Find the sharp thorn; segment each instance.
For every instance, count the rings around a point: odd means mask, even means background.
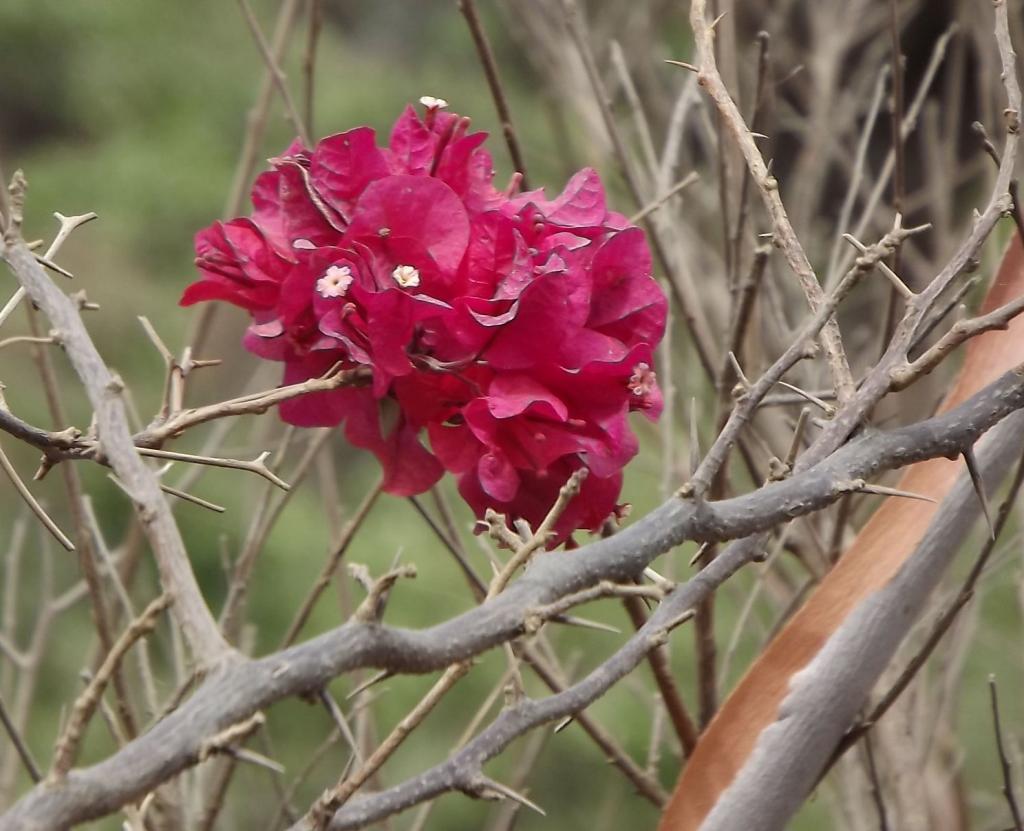
[[[238,761],[247,762],[270,770],[280,774],[284,774],[286,770],[283,765],[263,755],[251,750],[244,748],[229,748],[226,752]]]
[[[933,503],[938,502],[934,498],[926,495],[885,486],[865,483],[861,487],[857,488],[859,492],[906,498]]]
[[[997,537],[988,498],[985,490],[984,483],[979,471],[973,449],[968,447],[962,453],[972,484],[977,495],[989,530],[990,538],[994,541]]]
[[[356,760],[362,765],[362,760],[357,740],[346,718],[335,700],[326,689],[322,687],[317,696],[327,710],[342,736],[348,744]]]
[[[699,72],[698,67],[688,62],[670,59],[666,59],[665,63],[682,68],[695,73]]]
[[[538,813],[542,816],[546,816],[545,811],[538,805],[511,788],[487,777],[480,776],[474,783],[472,791],[484,798],[510,799]]]
[[[568,716],[556,725],[553,731],[556,734],[562,731],[571,724],[572,724],[574,720],[574,716]]]
[[[551,618],[551,622],[604,632],[614,634],[621,634],[622,630],[614,626],[578,616],[566,615],[558,615]]]
[[[350,700],[356,697],[378,683],[390,677],[392,673],[387,670],[383,670],[376,675],[359,685],[345,696],[346,700]]]
[[[694,556],[693,556],[689,562],[689,566],[692,567],[696,565],[704,555],[711,545],[708,541],[701,544]]]

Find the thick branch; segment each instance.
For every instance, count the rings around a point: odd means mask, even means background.
[[[936,456],[956,455],[997,422],[1024,405],[1024,367],[1008,373],[957,408],[942,415],[897,430],[865,434],[811,469],[743,496],[712,503],[673,499],[615,536],[592,543],[569,558],[559,553],[539,553],[527,573],[500,595],[465,614],[425,630],[407,630],[353,621],[300,645],[259,660],[234,662],[216,669],[191,699],[145,734],[103,762],[86,769],[71,771],[60,785],[34,789],[0,819],[0,831],[61,828],[114,811],[197,761],[205,740],[281,698],[316,691],[335,676],[360,668],[375,667],[406,673],[429,673],[521,635],[532,610],[606,579],[620,581],[636,577],[655,557],[686,540],[719,541],[755,534],[791,518],[821,509],[878,472]],[[746,562],[741,547],[726,551],[672,595],[672,606],[652,616],[648,627],[664,626],[665,619],[698,603]],[[643,658],[633,639],[626,647],[637,661]],[[549,710],[529,710],[529,719],[538,718]],[[607,677],[603,690],[616,679]]]
[[[714,831],[755,826],[766,831],[784,828],[790,816],[799,808],[847,728],[853,723],[867,696],[958,550],[978,515],[978,502],[966,470],[941,506],[919,545],[890,583],[856,607],[813,660],[794,677],[789,693],[780,707],[778,720],[762,732],[755,747],[730,787],[725,790],[701,828]],[[1024,434],[1024,414],[1018,413],[992,431],[978,457],[988,486],[992,486],[1000,480],[1018,454]]]
[[[22,240],[6,240],[0,253],[31,298],[45,313],[60,336],[70,360],[84,386],[95,414],[95,422],[104,453],[118,477],[132,496],[136,511],[148,538],[158,565],[162,586],[173,598],[175,616],[197,660],[206,665],[213,665],[228,655],[230,650],[204,600],[191,568],[183,541],[155,474],[138,454],[132,440],[121,392],[122,384],[108,369],[92,341],[73,302],[56,287]]]

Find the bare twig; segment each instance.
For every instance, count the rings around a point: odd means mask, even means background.
[[[889,831],[889,823],[881,784],[870,739],[870,731],[864,733],[863,743],[869,777],[871,795],[878,815],[878,825],[879,831]]]
[[[214,404],[179,411],[132,436],[132,440],[140,454],[204,464],[241,469],[255,472],[287,491],[286,483],[268,477],[264,469],[265,455],[251,462],[158,451],[161,445],[191,428],[216,420],[250,414],[261,414],[273,406],[311,392],[321,392],[364,383],[369,376],[367,368],[359,367],[349,370],[332,370],[320,377],[258,393],[248,394]],[[49,432],[28,424],[0,407],[0,429],[42,450],[46,458],[43,471],[59,461],[88,459],[110,464],[109,454],[95,438],[83,436],[74,427],[60,432]]]
[[[913,298],[914,294],[898,275],[895,271],[882,261],[878,261],[875,265],[889,281],[894,291],[906,300]],[[843,234],[843,238],[862,254],[867,253],[867,248],[854,237],[850,234]],[[900,242],[897,241],[892,255],[895,261],[899,248]]]
[[[31,779],[35,783],[39,783],[42,779],[42,775],[28,747],[10,716],[1,696],[0,698],[0,720],[8,737],[16,751]]]
[[[256,43],[265,64],[283,100],[288,117],[297,134],[305,146],[310,146],[310,137],[307,131],[305,123],[299,113],[287,83],[287,79],[273,50],[267,42],[249,4],[248,0],[238,0],[239,6]]]
[[[138,451],[140,455],[169,460],[185,462],[246,471],[255,473],[282,490],[287,491],[291,488],[289,484],[276,475],[266,464],[266,459],[270,457],[270,452],[262,452],[256,459],[249,461],[190,454],[145,447],[140,447]]]
[[[458,6],[466,21],[482,66],[501,125],[503,134],[514,169],[521,175],[521,185],[524,190],[529,190],[528,180],[525,162],[512,121],[511,112],[492,48],[478,15],[474,0],[458,0]]]
[[[114,644],[104,661],[72,708],[67,724],[55,748],[54,759],[49,779],[53,781],[63,778],[74,761],[84,729],[94,713],[106,686],[123,657],[135,642],[153,630],[158,617],[171,603],[172,597],[165,593],[150,603],[139,617],[131,623]]]
[[[831,250],[825,286],[831,287],[838,278],[838,262],[841,248],[842,230],[848,226],[860,187],[861,180],[863,176],[869,144],[881,104],[890,68],[884,67],[877,79],[865,122],[858,143],[847,192],[842,205],[836,227],[840,232],[836,234]]]
[[[914,360],[892,371],[892,387],[897,390],[904,389],[919,378],[929,373],[950,355],[953,350],[971,338],[988,331],[1005,330],[1010,322],[1024,311],[1024,297],[1020,297],[988,313],[972,318],[958,321],[934,344]]]
[[[328,587],[345,553],[358,530],[369,513],[381,492],[380,482],[367,493],[367,494],[342,531],[340,536],[312,587],[300,605],[281,643],[282,649],[294,643],[322,592]]]
[[[642,221],[651,214],[664,206],[675,196],[699,180],[700,176],[696,171],[691,171],[663,194],[650,201],[629,218],[630,223],[634,224]]]
[[[666,795],[656,779],[639,767],[614,738],[608,730],[599,724],[593,716],[584,712],[578,712],[573,719],[597,746],[605,758],[625,777],[641,796],[656,806],[664,804]],[[441,491],[435,489],[435,496],[448,531],[446,535],[433,521],[428,524],[441,541],[457,559],[466,577],[468,586],[477,602],[482,602],[486,595],[487,587],[469,565],[453,526]],[[558,666],[557,661],[544,656],[535,644],[520,641],[517,648],[524,661],[552,693],[558,693],[566,689],[565,674]],[[551,620],[565,620],[558,614],[558,610],[552,610]],[[523,626],[528,626],[535,616],[528,613]],[[586,596],[578,593],[577,598],[583,603]]]
[[[916,94],[907,109],[901,125],[901,134],[904,139],[914,130],[932,84],[944,60],[949,43],[958,28],[955,22],[942,35],[936,42]],[[854,227],[853,233],[859,237],[865,232],[869,221],[882,197],[893,171],[895,164],[895,150],[891,149],[880,172],[875,175],[875,185],[862,210],[861,218]],[[836,276],[847,267],[848,259],[841,263],[833,258],[830,267],[830,276]],[[847,226],[850,212],[853,206],[852,202],[844,206],[843,216],[847,218],[839,227],[839,233]],[[838,252],[838,233],[837,242],[833,250],[833,256]],[[849,200],[856,196],[856,193],[850,193]]]
[[[387,738],[355,772],[319,798],[307,816],[312,828],[325,828],[331,817],[363,783],[367,781],[393,753],[409,734],[433,709],[441,699],[470,668],[470,662],[464,660],[449,667],[421,701],[396,726]]]
[[[54,216],[58,219],[60,226],[57,234],[43,257],[46,262],[50,263],[66,240],[75,229],[97,218],[97,214],[91,212],[81,215],[67,217],[55,211]],[[2,325],[27,294],[24,287],[20,287],[0,311],[0,325]]]
[[[536,551],[549,542],[557,522],[574,497],[579,494],[583,482],[588,472],[587,468],[581,468],[570,476],[568,480],[560,489],[554,504],[539,527],[521,544],[488,587],[487,600],[502,592],[516,571],[527,563]]]
[[[697,742],[698,730],[686,707],[671,669],[668,652],[663,647],[656,647],[648,653],[647,658],[665,709],[683,749],[684,757],[688,757],[693,751]],[[647,618],[643,604],[638,596],[624,598],[624,605],[635,629],[639,631],[646,624]]]
[[[897,226],[859,258],[793,340],[789,347],[754,384],[750,384],[741,397],[737,399],[728,420],[682,493],[700,498],[707,490],[718,470],[723,464],[732,445],[762,399],[790,368],[807,355],[808,341],[816,336],[851,288],[877,262],[887,255],[895,241],[908,235],[917,229],[904,229]]]
[[[990,675],[988,679],[994,731],[1003,780],[1002,791],[1010,811],[1015,831],[1022,831],[1024,827],[1020,810],[1018,806],[1014,792],[1011,774],[1011,764],[1005,750],[1000,721],[996,681],[994,675]]]
[[[308,25],[306,42],[302,62],[302,66],[304,82],[303,89],[303,113],[306,130],[309,136],[314,135],[314,100],[315,78],[317,48],[323,23],[322,0],[308,0]]]
[[[94,410],[104,452],[118,476],[134,495],[137,512],[151,542],[164,587],[175,598],[174,609],[186,638],[200,661],[212,664],[224,658],[229,651],[202,596],[189,563],[182,538],[153,473],[138,455],[130,436],[125,408],[121,398],[122,384],[109,371],[95,347],[73,303],[56,288],[22,243],[8,237],[2,255],[34,302],[40,306],[61,334],[73,366],[84,384]]]
[[[638,575],[655,556],[687,539],[716,540],[746,536],[832,503],[841,496],[836,483],[926,458],[956,454],[992,424],[1024,405],[1024,377],[1012,371],[955,409],[934,418],[889,432],[871,432],[851,441],[823,461],[752,494],[698,506],[691,500],[673,500],[610,538],[594,542],[567,558],[564,554],[539,555],[527,576],[482,606],[430,630],[412,633],[378,624],[348,623],[309,642],[256,661],[237,661],[218,668],[191,698],[147,733],[98,766],[74,772],[74,788],[58,785],[32,791],[0,818],[0,831],[17,828],[26,816],[55,828],[93,817],[142,794],[195,761],[201,741],[286,696],[321,688],[331,676],[360,667],[385,665],[390,671],[425,672],[467,659],[485,649],[522,633],[524,611],[604,579]],[[727,549],[696,578],[676,588],[637,635],[613,659],[561,694],[540,702],[526,701],[510,710],[435,773],[428,772],[400,790],[354,801],[342,809],[346,824],[369,811],[391,813],[458,784],[459,764],[489,758],[530,727],[579,711],[640,662],[665,631],[748,560],[743,547]]]
[[[28,489],[4,451],[0,446],[0,466],[18,493],[47,530],[67,551],[75,551],[75,546],[50,517]]]
[[[233,756],[234,746],[244,741],[265,724],[265,717],[262,712],[257,712],[248,718],[230,726],[203,741],[199,751],[199,760],[203,761],[216,754],[226,753]]]
[[[639,179],[631,163],[623,140],[610,108],[610,101],[589,43],[581,11],[576,0],[561,0],[570,35],[581,58],[617,160],[637,209],[642,210],[646,202]],[[698,296],[690,278],[672,266],[654,214],[648,214],[645,222],[653,252],[663,271],[669,278],[669,282],[703,368],[709,378],[714,378],[715,354],[714,344],[703,315]]]
[[[894,158],[894,169],[892,185],[892,205],[895,212],[902,215],[906,209],[905,139],[901,128],[904,116],[904,57],[901,50],[899,19],[897,0],[890,0],[890,23],[892,82],[891,119],[891,136]],[[897,246],[892,255],[892,268],[884,271],[891,283],[885,318],[880,334],[883,351],[891,336],[896,322],[901,296],[905,301],[913,294],[896,275],[901,271],[901,246]]]
[[[790,223],[779,193],[778,182],[771,176],[760,152],[735,103],[727,91],[715,64],[713,29],[707,24],[704,0],[694,0],[691,6],[690,18],[694,33],[699,65],[698,83],[706,90],[714,102],[726,126],[736,140],[772,220],[776,243],[781,249],[800,283],[812,312],[816,312],[825,302],[825,296],[803,248]],[[822,328],[821,341],[827,356],[838,398],[843,402],[853,397],[855,389],[836,321],[832,318]]]

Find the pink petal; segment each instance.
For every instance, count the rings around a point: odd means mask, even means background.
[[[515,496],[518,490],[520,481],[515,469],[504,455],[499,453],[490,452],[480,457],[478,464],[478,474],[480,483],[485,493],[498,502],[510,502]]]
[[[387,176],[390,172],[386,157],[376,145],[376,135],[374,130],[368,127],[359,127],[321,140],[314,151],[310,165],[310,179],[313,185],[329,204],[348,217],[355,202],[371,181]]]
[[[615,234],[603,244],[594,257],[592,268],[594,284],[590,315],[586,325],[618,338],[628,345],[644,342],[655,344],[663,337],[667,312],[667,299],[659,284],[651,275],[651,257],[642,231],[636,227]]]
[[[194,283],[186,288],[179,302],[180,306],[189,306],[199,302],[214,300],[221,300],[251,311],[271,308],[276,301],[278,294],[277,286],[269,286],[245,287],[222,279],[205,279]]]
[[[533,278],[532,262],[525,242],[510,219],[495,211],[489,211],[472,218],[470,238],[463,267],[472,292],[480,291],[480,296],[498,299],[515,299]]]
[[[518,300],[519,308],[515,318],[502,327],[484,354],[485,358],[497,368],[505,370],[525,369],[534,366],[560,362],[560,356],[582,326],[589,312],[590,277],[583,269],[572,268],[564,273],[557,272],[540,276],[527,286]]]
[[[434,178],[420,176],[394,175],[372,182],[366,189],[357,203],[348,233],[349,238],[366,240],[391,235],[420,241],[442,271],[454,272],[462,260],[469,238],[469,219],[461,202],[451,188]]]
[[[393,173],[428,174],[433,162],[435,145],[435,137],[423,123],[412,106],[407,106],[395,124],[390,135],[389,145],[391,156],[391,169]]]
[[[396,408],[393,402],[378,402],[369,390],[357,390],[365,394],[352,398],[352,404],[346,415],[345,428],[346,437],[353,444],[373,452],[381,464],[384,473],[383,490],[402,497],[421,493],[434,485],[443,473],[443,468],[436,458],[423,447],[417,436],[418,431],[408,425],[400,412],[388,413],[390,424],[386,427],[382,426],[382,404],[389,410]]]
[[[496,377],[487,390],[486,398],[488,409],[492,416],[499,419],[504,419],[523,414],[529,409],[560,421],[564,421],[569,417],[566,405],[548,389],[528,375],[522,374],[504,374]]]
[[[552,223],[565,226],[588,226],[601,224],[606,215],[606,208],[604,188],[596,171],[590,168],[585,168],[577,173],[570,179],[562,193],[552,201],[543,200],[543,191],[522,194],[513,200],[514,205],[525,205],[531,202],[536,205],[547,220]]]
[[[585,168],[572,177],[561,194],[548,206],[547,215],[548,220],[559,224],[581,226],[600,223],[605,218],[606,210],[604,189],[599,176],[593,168]]]
[[[476,468],[479,458],[486,448],[476,440],[465,424],[454,425],[433,422],[428,425],[428,433],[432,450],[447,470],[453,473],[459,474]]]

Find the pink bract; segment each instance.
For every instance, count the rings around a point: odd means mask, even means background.
[[[387,147],[377,147],[375,131],[365,126],[323,139],[311,150],[295,142],[254,182],[252,216],[214,224],[196,234],[196,262],[202,277],[183,292],[182,305],[217,299],[245,308],[253,318],[243,342],[258,357],[285,363],[285,384],[320,376],[334,366],[372,368],[371,384],[302,396],[280,405],[283,420],[301,426],[343,426],[348,441],[375,453],[384,470],[384,490],[401,496],[424,492],[448,470],[458,478],[459,492],[479,517],[489,507],[538,527],[571,473],[585,467],[590,475],[557,524],[555,546],[580,529],[595,531],[618,510],[623,468],[638,449],[627,415],[635,409],[656,420],[663,406],[653,367],[653,352],[664,333],[667,302],[651,271],[651,258],[643,232],[607,208],[604,188],[595,170],[580,170],[554,200],[539,191],[517,193],[518,176],[505,191],[497,191],[485,133],[468,133],[469,119],[429,107],[422,118],[409,106],[396,122]]]

